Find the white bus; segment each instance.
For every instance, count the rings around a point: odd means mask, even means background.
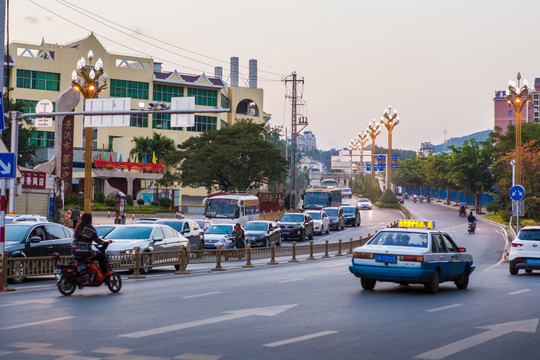
[[[205,217],[215,223],[239,223],[243,226],[247,221],[259,219],[259,200],[256,196],[250,195],[219,195],[203,199],[204,211]]]

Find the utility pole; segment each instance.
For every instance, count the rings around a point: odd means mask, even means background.
[[[304,79],[298,80],[296,72],[293,72],[289,77],[281,79],[286,83],[292,82],[292,94],[286,97],[291,98],[291,172],[291,184],[290,209],[296,208],[297,182],[296,184],[297,160],[297,138],[299,134],[298,124],[303,125],[300,131],[307,126],[307,118],[302,116],[299,124],[297,120],[298,115],[297,110],[298,101],[297,88],[298,83],[304,83]]]

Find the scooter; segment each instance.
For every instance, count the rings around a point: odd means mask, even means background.
[[[468,227],[468,231],[471,235],[472,234],[475,232],[476,226],[476,222],[472,221],[470,222],[469,223]]]
[[[104,275],[98,265],[93,259],[73,258],[69,264],[57,264],[55,269],[56,285],[60,293],[66,296],[72,295],[78,286],[80,290],[86,286],[93,287],[98,287],[105,283],[111,292],[117,293],[121,290],[122,282],[120,275],[110,269]],[[107,269],[109,269],[109,261],[105,253],[108,243],[96,246],[97,250],[101,253],[105,255]],[[61,257],[57,252],[52,255],[55,262]]]
[[[413,199],[414,204],[415,203],[417,203],[417,199],[415,196]]]
[[[466,209],[463,207],[462,206],[459,210],[459,217],[466,217]]]

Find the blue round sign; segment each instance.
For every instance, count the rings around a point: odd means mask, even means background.
[[[515,185],[513,186],[512,186],[509,192],[510,194],[510,198],[515,201],[519,201],[523,199],[525,194],[525,189],[520,185]]]

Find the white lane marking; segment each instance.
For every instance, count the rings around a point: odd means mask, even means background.
[[[28,323],[16,325],[0,328],[0,330],[8,330],[20,328],[24,327],[38,325],[53,322],[60,321],[72,318],[74,318],[74,316],[67,316],[65,317],[57,318],[39,321]]]
[[[514,295],[523,293],[531,291],[530,289],[525,289],[521,290],[507,293],[510,295]]]
[[[39,299],[25,300],[15,301],[5,304],[1,304],[0,307],[18,306],[22,305],[35,304],[50,304],[56,300],[53,298],[42,298],[44,299]]]
[[[301,278],[296,278],[294,279],[290,279],[278,281],[280,283],[282,283],[293,282],[305,280]]]
[[[336,274],[338,275],[349,275],[352,273],[348,272],[342,272],[340,273]]]
[[[238,319],[251,316],[275,316],[298,305],[299,304],[289,304],[287,305],[275,306],[237,310],[233,311],[226,311],[226,315],[194,321],[166,326],[142,331],[119,335],[117,337],[139,338],[175,331],[186,329],[227,321]]]
[[[193,295],[187,296],[182,297],[182,299],[188,299],[207,296],[223,293],[220,291],[215,291],[217,292],[212,292],[200,294]]]
[[[338,333],[338,331],[328,330],[330,331],[325,331],[308,335],[303,336],[285,340],[266,344],[264,344],[264,346],[269,347],[276,347],[293,343],[307,340],[337,333]]]
[[[347,265],[344,263],[339,263],[341,264],[337,264],[327,265],[321,266],[321,268],[326,268],[341,267]],[[348,265],[348,262],[347,263]]]
[[[464,306],[461,304],[452,304],[454,305],[450,305],[442,307],[426,310],[426,312],[433,312],[445,310],[457,307]]]

